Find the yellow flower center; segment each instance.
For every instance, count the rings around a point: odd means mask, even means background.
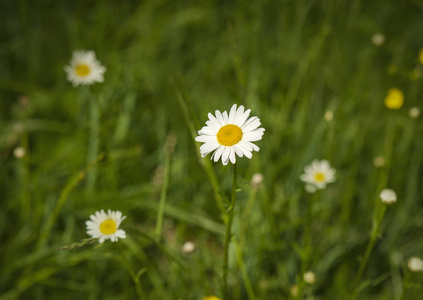
[[[385,104],[387,108],[392,109],[398,109],[402,107],[404,100],[404,95],[402,91],[396,88],[392,88],[388,90],[388,94],[386,98],[385,99]]]
[[[238,143],[242,138],[243,134],[241,128],[237,126],[232,124],[228,124],[220,128],[220,129],[217,134],[217,139],[219,143],[220,144],[226,146],[232,146]]]
[[[326,176],[322,173],[316,173],[314,177],[315,177],[315,180],[319,182],[324,181],[325,177]]]
[[[103,221],[100,225],[100,229],[101,233],[106,234],[106,235],[115,233],[117,228],[115,220],[109,219],[105,221]]]
[[[87,76],[90,72],[90,68],[85,64],[80,64],[76,66],[75,71],[78,76]]]

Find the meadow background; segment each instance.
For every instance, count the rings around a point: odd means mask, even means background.
[[[231,192],[231,167],[199,158],[199,144],[192,139],[207,119],[207,112],[229,110],[233,103],[242,104],[259,117],[266,131],[252,159],[239,158],[237,200],[229,267],[229,299],[290,299],[293,284],[302,287],[297,299],[347,299],[355,293],[357,299],[421,299],[423,275],[406,269],[409,256],[423,256],[422,161],[423,157],[422,120],[409,118],[410,107],[422,107],[423,71],[417,55],[423,46],[423,2],[416,0],[394,1],[302,1],[217,1],[150,0],[146,1],[0,1],[0,8],[0,266],[0,299],[201,299],[212,294],[221,297],[224,227],[220,205]],[[121,210],[127,218],[121,225],[129,237],[116,243],[95,243],[64,250],[58,249],[87,238],[85,222],[97,209]],[[74,88],[66,79],[64,69],[75,49],[95,50],[98,59],[107,69],[104,83]],[[312,159],[327,159],[337,171],[337,181],[319,193],[307,194],[299,177]],[[377,216],[383,206],[377,198],[381,190],[388,187],[397,191],[398,203],[388,207],[359,288],[353,283]],[[389,111],[383,104],[388,88],[398,87],[406,94],[403,108]],[[309,286],[302,281],[302,273],[312,269],[317,281]],[[157,227],[160,198],[165,201],[162,229]],[[386,40],[380,47],[372,43],[372,36],[380,31]],[[249,184],[254,173],[264,174],[260,187]],[[183,253],[182,247],[188,240],[196,244],[193,253]],[[17,146],[27,150],[23,159],[13,154]],[[306,224],[310,222],[310,243],[305,242]],[[385,165],[376,167],[373,159],[383,156]],[[312,217],[307,219],[306,209],[312,207]],[[331,110],[333,119],[323,117]]]

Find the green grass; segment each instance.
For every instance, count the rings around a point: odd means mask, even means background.
[[[233,103],[242,104],[259,117],[266,131],[252,159],[238,159],[238,189],[229,255],[228,281],[229,299],[290,299],[290,288],[296,283],[302,292],[298,299],[379,299],[421,299],[423,275],[407,270],[407,260],[412,256],[423,257],[423,188],[420,183],[423,173],[423,119],[411,119],[407,113],[413,105],[423,109],[423,69],[417,58],[423,43],[423,4],[419,1],[296,1],[162,1],[20,1],[0,0],[0,178],[0,299],[200,299],[211,294],[221,297],[225,232],[225,209],[232,192],[232,167],[199,158],[199,145],[192,140],[211,112],[229,110]],[[127,217],[121,226],[129,236],[115,244],[107,241],[99,248],[97,242],[68,250],[58,249],[87,238],[85,222],[97,209],[121,210]],[[76,49],[93,50],[107,70],[104,83],[75,88],[66,80],[64,68]],[[337,181],[315,195],[307,194],[298,176],[314,158],[329,160],[337,172]],[[358,288],[354,283],[378,216],[383,207],[377,196],[386,186],[396,191],[399,202],[387,208]],[[386,93],[390,87],[398,87],[405,93],[405,106],[394,112],[383,106]],[[316,274],[316,283],[306,286],[300,276],[309,269]],[[249,185],[253,173],[262,173],[265,179],[259,189]],[[382,46],[373,45],[370,38],[379,31],[387,40]],[[182,253],[181,246],[188,240],[196,244],[194,253]],[[22,160],[14,157],[13,150],[20,145],[28,152]],[[376,169],[373,159],[382,155],[387,163]],[[329,122],[323,117],[327,110],[333,111],[333,120]],[[169,149],[169,139],[177,142],[174,149]],[[91,106],[95,105],[97,115],[93,119]]]

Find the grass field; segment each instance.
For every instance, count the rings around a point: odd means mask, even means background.
[[[0,197],[0,299],[138,299],[191,300],[214,295],[222,299],[371,299],[420,300],[423,293],[423,272],[411,272],[406,264],[412,256],[423,258],[423,128],[422,117],[410,117],[410,108],[423,109],[423,67],[418,54],[423,45],[423,2],[416,0],[394,1],[291,0],[271,1],[183,1],[179,0],[113,1],[22,1],[0,0]],[[251,115],[259,117],[265,132],[252,159],[238,158],[235,210],[229,209],[233,187],[233,168],[200,156],[197,133],[215,110],[228,111],[234,103],[251,109]],[[103,83],[74,87],[66,78],[65,70],[75,50],[93,50],[106,70]],[[120,210],[127,217],[120,226],[128,236],[116,243],[87,240],[85,221],[100,209]],[[315,193],[308,193],[299,177],[314,159],[327,159],[336,171],[336,181]],[[384,101],[390,88],[399,88],[404,94],[404,103],[400,109],[387,109]],[[228,250],[227,280],[223,280],[227,224],[233,210],[232,236]],[[388,187],[397,193],[398,201],[388,207],[379,200],[379,193]],[[258,173],[264,175],[261,184],[251,184],[252,175]]]

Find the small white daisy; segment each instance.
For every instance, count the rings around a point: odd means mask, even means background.
[[[94,51],[86,51],[80,50],[78,51],[74,51],[72,58],[70,62],[70,65],[65,67],[65,70],[67,74],[67,78],[74,86],[83,85],[88,85],[92,84],[96,82],[103,82],[104,80],[103,74],[107,69],[96,59]]]
[[[383,203],[389,205],[395,203],[397,200],[397,196],[394,190],[390,189],[383,189],[380,194],[380,198],[382,202]]]
[[[261,140],[265,130],[264,128],[258,128],[261,124],[258,117],[249,117],[251,110],[249,109],[245,111],[242,105],[237,108],[235,103],[228,114],[226,110],[222,113],[218,110],[215,111],[216,117],[209,113],[208,115],[209,119],[204,127],[198,131],[199,136],[195,137],[195,141],[204,143],[200,148],[201,158],[214,151],[211,157],[216,163],[221,157],[223,165],[227,165],[230,160],[234,165],[236,162],[236,155],[240,157],[245,156],[250,159],[252,158],[252,151],[260,151],[259,147],[252,143],[252,142]]]
[[[300,178],[302,181],[307,183],[312,184],[318,189],[324,189],[327,183],[335,182],[335,169],[331,168],[329,162],[325,160],[314,160],[311,165],[306,166],[304,170],[305,170],[305,174],[301,174]]]
[[[119,228],[120,223],[127,217],[122,215],[121,211],[111,211],[110,208],[106,214],[103,210],[95,212],[95,215],[90,215],[90,220],[86,221],[87,233],[89,235],[93,238],[99,238],[99,242],[102,243],[109,238],[113,242],[117,242],[119,237],[122,239],[126,237],[125,231]]]

